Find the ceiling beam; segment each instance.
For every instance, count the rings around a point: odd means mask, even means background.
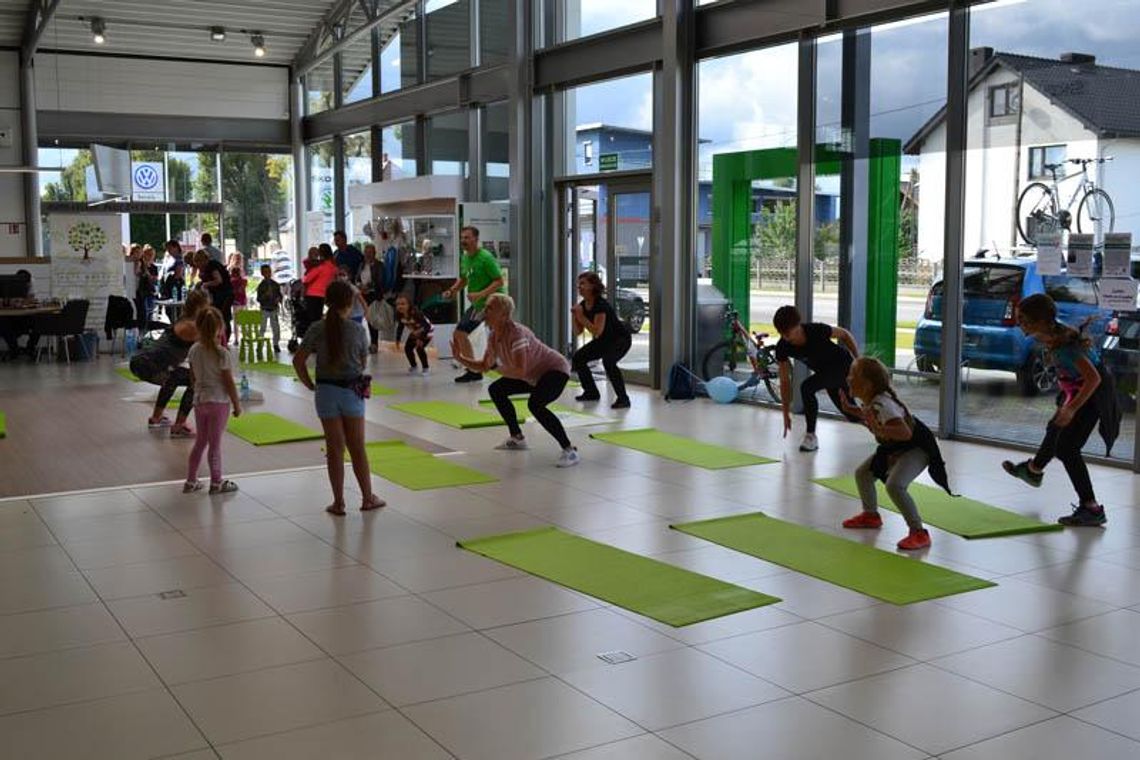
[[[24,33],[21,45],[21,60],[25,65],[30,64],[46,29],[61,4],[61,0],[31,0]]]
[[[367,0],[342,0],[328,12],[322,23],[301,48],[294,60],[292,67],[295,76],[299,78],[331,58],[337,52],[370,33],[373,28],[393,18],[408,13],[415,5],[414,0],[407,0],[395,3],[382,12],[377,11],[363,23],[353,28],[347,27],[352,15],[352,10],[358,3]],[[335,35],[331,31],[339,22],[343,31],[340,35]],[[330,44],[322,46],[328,40]]]

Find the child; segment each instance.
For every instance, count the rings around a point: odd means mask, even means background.
[[[852,404],[844,391],[839,395],[843,411],[850,417],[857,417],[871,430],[879,444],[876,452],[856,469],[855,476],[863,506],[862,513],[843,521],[843,527],[848,529],[881,528],[882,519],[877,510],[876,478],[884,481],[888,495],[908,524],[910,533],[896,544],[900,550],[913,551],[928,548],[931,543],[929,533],[924,527],[916,505],[907,490],[910,483],[928,467],[933,480],[950,493],[944,463],[934,435],[921,420],[912,416],[891,387],[889,371],[878,359],[861,357],[853,361],[847,381],[853,394],[861,402],[861,408]]]
[[[405,354],[410,364],[409,373],[414,373],[417,369],[415,354],[418,354],[422,368],[422,374],[425,378],[430,375],[426,349],[433,336],[433,326],[424,314],[415,306],[410,303],[407,297],[400,295],[396,301],[396,310],[399,323],[396,330],[395,345],[398,350],[401,337],[405,328],[410,331],[405,345]]]
[[[1081,450],[1098,424],[1108,452],[1119,433],[1120,411],[1111,375],[1098,370],[1096,353],[1087,337],[1074,328],[1058,322],[1055,302],[1046,294],[1034,294],[1022,300],[1018,307],[1017,318],[1021,331],[1035,339],[1044,348],[1046,358],[1056,369],[1060,390],[1056,401],[1057,410],[1047,426],[1045,437],[1033,459],[1017,463],[1005,460],[1002,465],[1006,472],[1034,487],[1041,486],[1045,466],[1055,457],[1061,460],[1080,500],[1070,515],[1061,516],[1057,522],[1065,526],[1098,527],[1106,524],[1103,506],[1098,503]]]
[[[243,272],[240,260],[232,265],[229,270],[231,286],[233,291],[233,313],[236,313],[244,309],[247,305],[247,285],[248,281]]]
[[[261,310],[261,319],[260,332],[263,336],[268,322],[271,327],[273,339],[274,353],[280,353],[280,326],[278,313],[283,297],[281,286],[273,279],[270,264],[261,264],[260,271],[262,279],[256,290],[256,297]]]
[[[357,286],[352,283],[349,269],[345,265],[338,268],[337,279],[348,284],[352,291],[352,303],[350,319],[358,324],[363,325],[368,306],[367,302]]]
[[[209,494],[236,492],[238,488],[236,484],[222,478],[221,443],[231,405],[234,418],[240,416],[241,408],[234,380],[232,356],[219,339],[223,334],[224,324],[221,312],[212,306],[200,311],[196,321],[198,340],[191,348],[188,356],[195,397],[194,413],[199,432],[189,457],[188,476],[183,488],[183,493],[196,492],[202,488],[197,475],[204,449],[209,448],[208,462],[210,471]]]

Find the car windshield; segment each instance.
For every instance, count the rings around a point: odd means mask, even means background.
[[[1021,267],[1003,266],[975,266],[965,266],[963,274],[963,290],[966,297],[977,297],[1006,300],[1020,295],[1025,270]]]

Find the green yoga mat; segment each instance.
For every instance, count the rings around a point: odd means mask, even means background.
[[[323,439],[323,433],[274,414],[261,412],[263,413],[244,413],[238,418],[231,417],[226,428],[229,432],[256,446],[276,444],[290,442]]]
[[[563,532],[554,527],[481,538],[458,542],[462,548],[674,627],[679,627],[778,602],[777,598],[727,583],[674,566]]]
[[[5,438],[6,436],[6,417],[4,413],[0,412],[0,439]]]
[[[921,561],[756,513],[752,513],[670,526],[677,530],[752,556],[896,605],[902,605],[989,587],[996,584]]]
[[[591,438],[616,445],[640,451],[687,464],[713,470],[772,463],[776,460],[743,452],[681,436],[672,435],[652,428],[590,434]]]
[[[252,371],[284,377],[296,379],[296,372],[291,364],[285,364],[274,362],[263,362],[257,363],[241,364],[239,368],[239,375],[241,371]]]
[[[389,404],[388,408],[460,429],[466,429],[497,426],[505,424],[496,412],[473,408],[459,403],[435,401],[419,401]]]
[[[1006,510],[963,497],[952,497],[939,488],[914,483],[908,489],[915,501],[924,522],[968,539],[999,537],[1029,533],[1058,531],[1064,529],[1062,525],[1046,523]],[[853,475],[813,480],[819,485],[855,498],[859,498],[858,490]],[[878,482],[879,506],[897,512],[887,495],[883,484]]]
[[[522,422],[530,416],[530,412],[528,408],[528,396],[511,397],[512,404],[515,408],[519,421]],[[558,403],[551,403],[546,408],[557,415],[594,416],[592,415],[587,415]],[[480,406],[486,408],[490,411],[495,411],[493,399],[483,399],[478,402]]]
[[[398,395],[399,391],[395,389],[373,383],[371,386],[371,391],[373,396],[385,396]]]
[[[400,441],[383,441],[365,444],[371,472],[402,487],[417,491],[498,482],[497,478],[436,456]]]
[[[498,371],[490,370],[484,373],[483,373],[486,379],[493,380],[501,378],[503,376]],[[572,379],[567,382],[567,387],[580,387],[580,383],[577,381]]]
[[[134,375],[127,366],[115,367],[115,373],[127,380],[134,382],[141,382],[141,379]]]

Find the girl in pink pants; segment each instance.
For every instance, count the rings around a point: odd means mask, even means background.
[[[221,442],[231,408],[234,416],[240,416],[241,409],[233,374],[232,356],[219,339],[224,326],[222,315],[216,308],[210,307],[200,312],[196,321],[198,340],[190,349],[189,356],[192,384],[195,390],[195,417],[198,429],[198,434],[189,457],[188,476],[183,488],[184,493],[194,492],[203,488],[197,477],[203,453],[208,449],[208,461],[210,473],[209,494],[234,492],[238,490],[237,484],[222,478]]]

